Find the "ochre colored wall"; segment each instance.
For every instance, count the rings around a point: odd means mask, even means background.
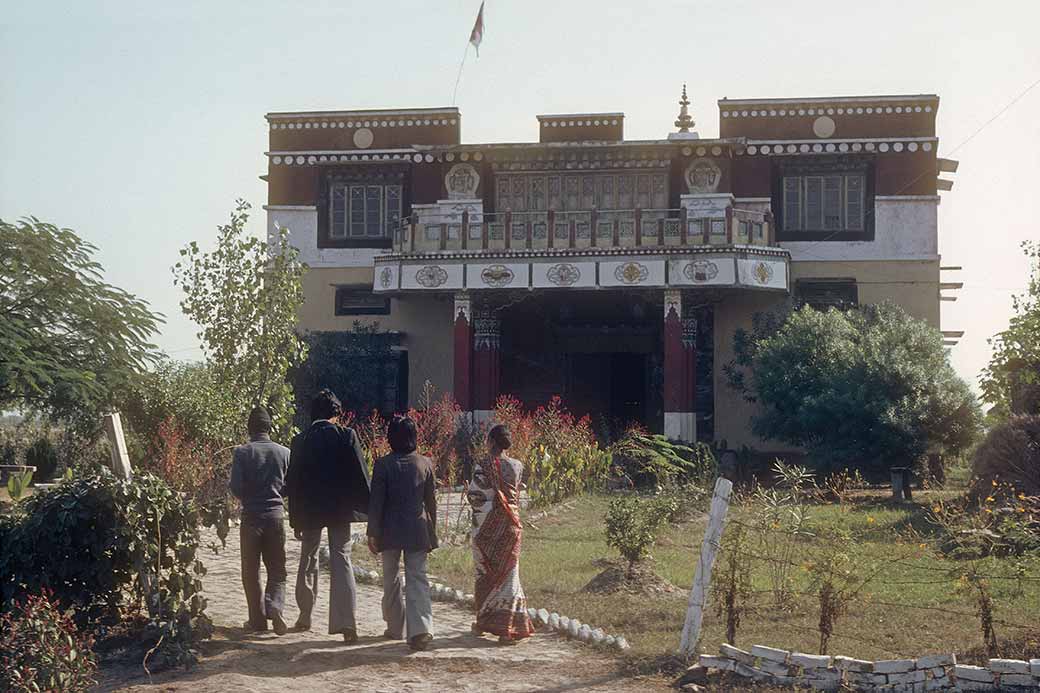
[[[365,324],[376,323],[381,331],[400,331],[405,334],[401,346],[408,350],[409,372],[409,404],[414,405],[418,400],[426,380],[430,381],[438,393],[451,392],[453,377],[452,309],[452,296],[407,296],[391,299],[391,315],[335,316],[335,290],[337,285],[373,286],[373,267],[353,268],[313,268],[308,270],[303,280],[306,301],[299,311],[299,325],[301,329],[313,331],[350,331],[356,319]]]

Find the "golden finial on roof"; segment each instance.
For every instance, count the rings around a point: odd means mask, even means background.
[[[680,133],[688,133],[695,124],[692,118],[689,114],[688,107],[690,103],[687,96],[686,84],[684,82],[682,92],[682,97],[679,103],[681,107],[678,118],[674,124],[679,130]]]

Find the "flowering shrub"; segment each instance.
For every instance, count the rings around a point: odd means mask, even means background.
[[[1040,496],[1030,496],[1016,490],[1015,486],[991,480],[988,484],[988,495],[981,496],[976,504],[965,498],[950,502],[936,501],[931,508],[930,521],[943,530],[941,549],[957,558],[970,559],[992,555],[997,556],[1020,555],[1040,552]],[[983,486],[977,482],[973,490],[977,492]]]
[[[93,642],[91,636],[80,633],[69,614],[60,611],[47,589],[13,603],[11,609],[0,618],[0,690],[22,693],[36,693],[42,691],[57,691],[72,692],[85,691],[94,685],[97,666],[92,650]]]
[[[587,489],[607,476],[610,466],[610,453],[598,446],[588,416],[577,419],[565,409],[559,397],[553,397],[547,406],[537,408],[532,414],[524,413],[518,401],[510,397],[502,397],[497,404],[494,422],[508,425],[512,434],[512,445],[510,455],[520,460],[525,466],[525,480],[532,504],[537,506],[554,503]]]

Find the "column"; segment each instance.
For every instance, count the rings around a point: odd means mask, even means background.
[[[468,293],[461,292],[455,295],[454,306],[454,331],[453,336],[454,358],[453,396],[462,411],[467,413],[473,410],[472,394],[473,340],[473,332],[471,320],[471,299]]]
[[[696,335],[696,319],[692,312],[685,316],[681,291],[667,289],[664,293],[664,394],[664,433],[668,438],[691,442],[696,441],[696,422],[694,408],[696,361],[695,339]]]
[[[500,330],[501,322],[496,311],[485,306],[476,312],[474,319],[474,416],[477,421],[488,421],[492,418],[499,393],[500,379]]]

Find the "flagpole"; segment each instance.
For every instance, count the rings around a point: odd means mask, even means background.
[[[452,107],[456,105],[456,101],[457,93],[460,82],[464,64],[468,55],[468,49],[471,42],[467,41],[463,57],[460,64],[451,102]]]

